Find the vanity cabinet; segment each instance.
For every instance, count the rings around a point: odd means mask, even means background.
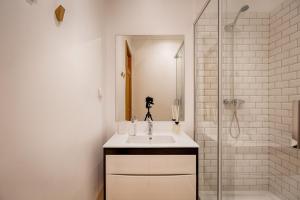
[[[169,176],[163,175],[151,176],[143,175],[145,176],[133,175],[107,175],[107,198],[105,199],[112,200],[195,200],[196,179],[195,175],[175,175]]]
[[[193,200],[197,200],[198,192],[198,148],[104,148],[104,166],[105,188],[105,200]]]

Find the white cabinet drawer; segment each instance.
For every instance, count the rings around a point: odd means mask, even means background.
[[[180,174],[196,174],[196,155],[106,155],[106,174],[130,174],[134,175],[153,174],[169,174],[173,175]]]
[[[106,196],[107,200],[195,200],[196,196],[196,175],[183,175],[161,176],[141,176],[119,175],[107,175]]]

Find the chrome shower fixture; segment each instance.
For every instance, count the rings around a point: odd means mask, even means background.
[[[224,99],[223,101],[224,105],[231,106],[231,107],[235,107],[237,110],[243,103],[244,105],[245,101],[240,99]]]
[[[240,107],[241,105],[245,103],[245,101],[240,99],[224,99],[223,101],[224,105],[229,107],[233,111],[232,116],[232,118],[230,124],[229,130],[231,137],[237,139],[239,137],[240,133],[240,126],[237,111]],[[232,131],[233,127],[233,123],[235,119],[236,121],[238,130],[238,134],[236,135],[234,135]]]
[[[233,31],[234,27],[235,26],[238,19],[241,13],[247,11],[249,9],[249,5],[245,5],[242,7],[241,8],[237,14],[233,22],[229,24],[228,23],[225,27],[225,30],[229,32],[232,31]]]
[[[249,9],[249,5],[247,5],[243,6],[240,10],[240,12],[244,12],[248,10]]]

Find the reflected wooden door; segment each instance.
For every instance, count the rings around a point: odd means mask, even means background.
[[[125,49],[125,62],[126,74],[126,78],[125,83],[126,81],[125,88],[125,120],[129,121],[132,117],[132,58],[131,53],[127,42],[126,40]]]

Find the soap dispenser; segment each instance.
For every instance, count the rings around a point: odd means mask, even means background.
[[[137,127],[137,120],[135,116],[131,118],[131,129],[129,133],[130,136],[136,136],[136,133],[137,129],[136,131]]]

